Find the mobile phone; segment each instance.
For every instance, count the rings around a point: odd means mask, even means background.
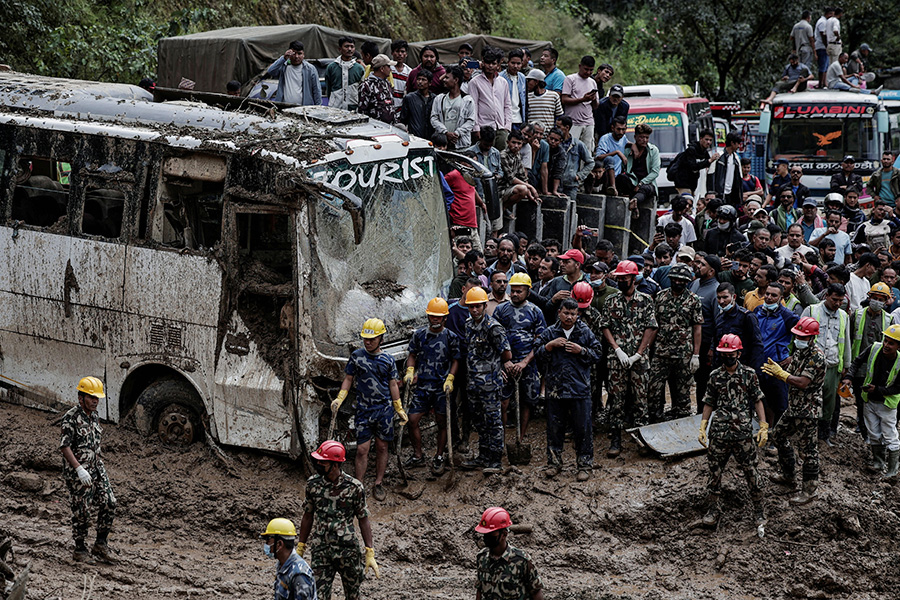
[[[598,235],[599,231],[598,229],[588,228],[581,233],[585,237],[594,237]]]
[[[471,60],[466,63],[466,68],[473,69],[479,69],[480,67],[480,63],[475,60]]]
[[[663,233],[664,233],[664,226],[660,225],[657,225],[655,229],[656,233],[660,234]]]

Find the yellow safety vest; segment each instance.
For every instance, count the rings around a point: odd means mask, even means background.
[[[879,354],[882,348],[882,342],[877,342],[873,344],[867,364],[867,372],[864,380],[863,387],[867,386],[871,384],[876,361]],[[898,353],[891,368],[885,387],[890,387],[895,382],[900,371],[900,353]],[[900,403],[900,394],[897,394],[884,397],[884,403],[887,409],[895,409]],[[868,392],[862,391],[861,395],[864,402],[868,402]]]
[[[864,332],[866,321],[867,307],[858,308],[856,313],[857,323],[856,333],[851,345],[851,355],[854,360],[860,355],[861,343]],[[882,310],[882,322],[881,331],[885,330],[890,324],[890,316],[886,311]]]

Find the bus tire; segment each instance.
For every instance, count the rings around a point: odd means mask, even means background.
[[[149,384],[138,396],[135,407],[135,423],[139,431],[148,437],[156,433],[165,444],[179,446],[187,446],[202,437],[202,422],[200,416],[202,412],[202,403],[196,392],[187,382],[177,379],[162,379]]]

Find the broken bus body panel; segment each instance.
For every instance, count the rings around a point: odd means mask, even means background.
[[[90,84],[12,74],[0,74],[0,250],[7,259],[0,266],[0,376],[7,395],[58,406],[74,404],[74,381],[86,374],[101,376],[107,385],[107,398],[100,406],[101,417],[117,422],[156,378],[178,377],[197,395],[209,434],[222,443],[296,455],[318,440],[322,399],[337,386],[364,319],[377,314],[387,323],[386,350],[401,360],[410,331],[423,322],[422,305],[448,285],[452,273],[445,210],[431,145],[361,116],[325,108],[291,109],[273,118],[224,111],[191,103],[150,103],[126,86],[105,87],[103,96]]]

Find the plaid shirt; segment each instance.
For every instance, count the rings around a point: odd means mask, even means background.
[[[519,152],[512,152],[507,148],[500,153],[500,162],[502,174],[499,183],[500,190],[514,186],[513,179],[517,178],[521,181],[527,181],[527,176]]]

